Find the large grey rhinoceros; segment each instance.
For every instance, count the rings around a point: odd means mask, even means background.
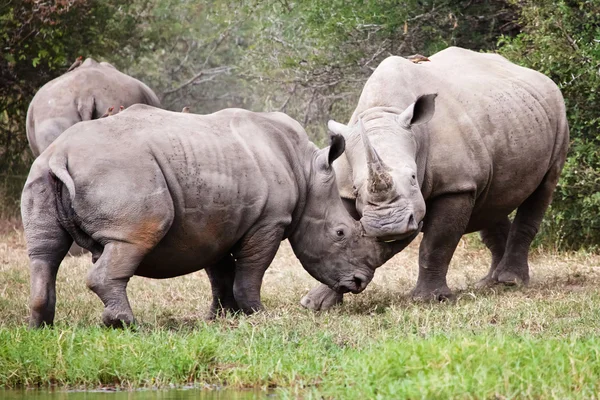
[[[96,119],[103,115],[109,107],[114,106],[117,110],[122,104],[125,108],[138,103],[160,107],[160,103],[157,97],[151,89],[143,83],[119,71],[109,63],[103,62],[99,63],[89,57],[78,67],[45,84],[35,95],[28,109],[26,129],[30,147],[35,157],[39,156],[60,134],[73,125],[81,121]]]
[[[247,313],[262,309],[260,290],[263,276],[283,239],[289,238],[294,251],[306,270],[314,277],[337,291],[358,293],[366,287],[375,269],[398,251],[394,247],[363,235],[361,225],[349,215],[342,203],[331,164],[344,151],[345,141],[342,135],[332,135],[330,147],[320,150],[308,140],[306,133],[296,121],[282,113],[255,113],[233,108],[205,116],[171,112],[143,105],[136,105],[113,117],[80,123],[66,131],[34,162],[22,195],[22,214],[31,268],[31,327],[53,323],[55,307],[55,281],[59,265],[73,241],[92,252],[94,264],[87,277],[87,284],[104,302],[103,322],[110,327],[133,323],[133,315],[126,294],[126,285],[133,275],[155,278],[169,278],[206,268],[212,286],[213,300],[210,315],[214,316],[222,310],[240,310]]]
[[[422,226],[423,236],[419,253],[419,277],[413,296],[423,298],[444,298],[451,295],[446,278],[449,263],[462,234],[481,230],[481,238],[492,253],[491,269],[480,285],[526,283],[529,279],[528,254],[529,248],[549,204],[565,160],[569,141],[569,131],[563,98],[557,86],[547,77],[535,71],[515,65],[499,55],[478,53],[453,46],[430,57],[430,62],[415,64],[401,57],[389,57],[379,65],[367,82],[348,126],[332,121],[328,122],[330,130],[347,137],[346,152],[334,165],[341,195],[360,220],[367,234],[385,240],[393,240],[414,234]],[[342,301],[342,295],[322,286],[312,290],[302,301],[303,306],[314,309],[325,309]],[[516,208],[518,213],[512,223],[507,216]]]

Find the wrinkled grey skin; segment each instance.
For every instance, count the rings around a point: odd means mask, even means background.
[[[462,234],[480,230],[482,239],[492,254],[491,268],[479,286],[498,284],[527,284],[529,280],[528,254],[529,248],[551,199],[566,157],[569,135],[564,102],[558,87],[547,77],[535,71],[517,66],[499,55],[478,53],[452,46],[432,56],[430,62],[417,65],[401,57],[390,57],[383,61],[367,82],[348,126],[330,120],[329,129],[347,137],[346,152],[334,165],[341,195],[349,206],[353,206],[367,234],[384,239],[402,238],[418,230],[418,224],[422,222],[423,239],[419,250],[419,275],[413,297],[442,299],[452,295],[445,281],[449,263]],[[342,296],[320,286],[301,300],[304,307],[323,310],[342,301]],[[517,213],[513,222],[507,216],[516,208]]]
[[[126,293],[127,282],[134,275],[156,278],[169,278],[206,268],[214,297],[209,316],[213,317],[225,310],[251,312],[262,309],[260,290],[263,276],[283,239],[289,238],[294,251],[304,267],[311,275],[338,292],[361,292],[372,278],[374,270],[398,251],[393,244],[384,244],[363,235],[360,224],[347,213],[340,198],[331,164],[344,151],[345,143],[343,136],[333,134],[331,147],[320,150],[308,140],[306,133],[296,121],[282,113],[253,113],[245,110],[231,109],[204,116],[188,113],[174,113],[143,105],[136,105],[113,117],[79,123],[66,131],[34,162],[22,195],[22,212],[31,270],[31,327],[53,323],[55,308],[55,281],[59,265],[73,240],[93,253],[94,265],[87,277],[87,286],[100,297],[105,306],[103,321],[108,326],[131,324],[134,320]]]
[[[45,150],[60,134],[73,125],[81,121],[96,119],[103,115],[109,107],[114,106],[117,110],[122,104],[125,108],[138,103],[160,107],[160,102],[152,90],[143,83],[131,77],[120,72],[110,64],[105,62],[99,63],[89,57],[78,67],[45,84],[35,95],[28,109],[26,129],[30,147],[35,157]]]

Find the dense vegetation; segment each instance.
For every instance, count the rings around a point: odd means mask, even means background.
[[[194,112],[204,113],[231,106],[260,110],[282,110],[300,121],[317,143],[323,144],[327,118],[348,119],[364,82],[380,61],[389,55],[431,54],[451,45],[486,51],[498,51],[517,63],[536,69],[550,76],[562,88],[567,104],[573,140],[569,158],[552,207],[545,220],[544,237],[551,246],[578,248],[582,246],[594,247],[600,240],[600,155],[598,151],[599,99],[596,92],[600,78],[600,3],[592,0],[471,0],[442,2],[430,0],[327,1],[255,0],[136,0],[129,2],[90,0],[66,0],[51,2],[28,0],[8,0],[0,9],[0,170],[4,191],[10,205],[9,191],[22,185],[22,177],[31,161],[25,136],[24,122],[28,103],[40,85],[63,73],[78,54],[110,61],[120,69],[144,81],[155,90],[166,108],[177,109],[189,104]]]

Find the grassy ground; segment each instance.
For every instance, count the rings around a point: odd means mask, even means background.
[[[0,224],[0,386],[8,387],[56,385],[60,387],[90,388],[109,385],[126,389],[189,384],[273,388],[283,398],[527,398],[597,398],[600,391],[600,256],[581,253],[558,254],[550,251],[536,251],[532,256],[532,282],[530,287],[476,291],[472,285],[486,273],[490,255],[471,238],[462,242],[452,262],[449,283],[459,293],[455,303],[432,304],[414,303],[407,295],[416,281],[416,242],[378,271],[372,285],[361,295],[347,297],[344,305],[330,312],[315,314],[299,307],[299,299],[316,283],[298,264],[286,242],[266,275],[262,296],[268,311],[251,317],[231,317],[210,323],[201,321],[210,301],[208,280],[203,272],[164,281],[134,278],[129,287],[129,296],[139,324],[135,330],[115,331],[101,328],[102,303],[85,287],[84,276],[91,262],[87,257],[66,259],[59,273],[56,328],[32,332],[24,327],[27,319],[28,277],[27,258],[18,221]]]

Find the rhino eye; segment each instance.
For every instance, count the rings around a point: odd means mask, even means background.
[[[413,174],[412,176],[411,176],[413,180],[417,177]]]
[[[341,238],[342,237],[345,235],[343,230],[339,229],[336,232],[337,236]]]

